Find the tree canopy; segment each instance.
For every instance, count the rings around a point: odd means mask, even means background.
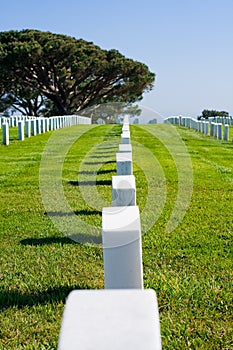
[[[144,92],[151,91],[156,74],[149,71],[148,67],[143,63],[127,58],[116,50],[104,50],[90,42],[64,35],[32,30],[12,31],[0,32],[0,109],[13,108],[20,111],[24,114],[38,115],[42,113],[63,115],[76,113],[88,107],[107,102],[115,102],[132,103],[141,99]]]
[[[204,109],[202,112],[202,115],[197,119],[207,119],[213,117],[220,117],[227,118],[229,117],[229,113],[225,111],[221,111],[213,110]]]
[[[108,102],[110,103],[105,103],[89,107],[80,112],[81,116],[82,114],[84,115],[91,118],[92,119],[92,123],[97,123],[99,119],[101,119],[106,123],[122,123],[125,115],[129,116],[132,123],[133,119],[137,116],[140,116],[141,112],[142,112],[138,105],[135,105],[118,102]]]

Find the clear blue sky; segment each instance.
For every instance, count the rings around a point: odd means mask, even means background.
[[[60,33],[91,41],[105,49],[115,48],[126,56],[142,62],[148,65],[151,71],[156,72],[156,78],[154,90],[145,96],[140,104],[153,109],[163,116],[176,115],[186,115],[194,117],[201,114],[202,109],[226,110],[233,116],[233,0],[118,0],[114,1],[100,0],[42,0],[38,1],[28,0],[16,0],[6,1],[2,0],[0,14],[0,31],[25,29],[30,28]]]

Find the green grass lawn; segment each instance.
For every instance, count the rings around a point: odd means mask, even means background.
[[[56,349],[65,299],[72,289],[104,289],[102,249],[100,244],[101,232],[101,208],[111,204],[111,176],[116,174],[115,156],[120,139],[121,125],[106,125],[100,126],[78,125],[73,127],[30,138],[22,142],[17,140],[17,128],[11,129],[10,146],[0,146],[0,299],[1,310],[0,325],[0,349]],[[159,306],[163,349],[233,349],[232,308],[233,253],[232,249],[233,165],[232,159],[233,143],[215,140],[185,128],[172,128],[167,125],[135,126],[131,127],[131,134],[137,191],[137,201],[141,214],[143,233],[143,239],[144,288],[153,288],[157,294]],[[51,196],[57,206],[56,189],[59,184],[59,169],[62,169],[62,181],[64,197],[70,208],[77,215],[78,242],[87,242],[82,244],[73,241],[58,230],[50,219],[63,217],[62,207],[58,215],[44,207],[40,190],[41,165],[46,153],[50,177],[54,178],[54,186],[50,186]],[[182,222],[175,222],[174,229],[168,230],[168,223],[184,215],[175,209],[187,208]],[[173,135],[178,130],[176,145]],[[233,128],[230,128],[230,140],[233,136]],[[175,204],[178,199],[180,207]],[[54,143],[49,144],[53,137]]]

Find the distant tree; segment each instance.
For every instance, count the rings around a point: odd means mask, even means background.
[[[151,120],[147,123],[150,124],[157,124],[157,119],[155,118]]]
[[[202,115],[197,119],[207,119],[213,117],[220,117],[227,118],[229,117],[229,113],[225,111],[221,111],[213,110],[204,109],[202,112]]]
[[[101,119],[107,124],[112,123],[119,123],[123,121],[124,115],[128,115],[130,118],[141,115],[141,111],[138,106],[139,105],[134,105],[125,103],[117,102],[112,102],[110,103],[105,103],[97,105],[95,105],[80,111],[78,114],[79,114],[92,118],[92,123],[98,123],[98,120]]]
[[[115,123],[118,116],[124,108],[122,103],[117,103],[111,102],[113,103],[105,103],[96,105],[86,108],[82,110],[77,114],[82,115],[83,115],[92,119],[92,123],[100,123],[100,119],[104,123],[110,124],[111,123]]]
[[[127,106],[124,110],[124,113],[122,114],[126,114],[131,118],[135,118],[133,117],[140,116],[142,112],[142,111],[139,107],[138,105],[131,105]]]
[[[90,42],[80,39],[76,39],[68,36],[35,30],[0,32],[0,99],[7,105],[11,102],[10,107],[32,114],[37,115],[45,108],[47,113],[59,114],[63,115],[74,113],[91,106],[113,101],[117,102],[132,103],[141,99],[143,93],[152,89],[155,76],[145,64],[126,58],[116,50],[104,50]]]
[[[23,115],[38,116],[46,109],[46,97],[35,92],[31,88],[27,87],[22,87],[17,88],[17,93],[10,92],[6,94],[0,98],[0,110],[6,111],[19,112]]]

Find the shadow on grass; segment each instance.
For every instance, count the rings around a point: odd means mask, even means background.
[[[97,162],[86,162],[83,164],[90,165],[94,165],[109,164],[114,163],[115,165],[116,161],[105,161],[107,162],[103,161],[99,162],[101,161]]]
[[[94,171],[82,171],[78,172],[78,175],[95,175],[99,174],[97,175],[104,174],[113,173],[117,170],[113,169],[110,169],[106,170],[100,170],[96,172]]]
[[[110,155],[94,155],[89,157],[89,158],[94,159],[101,159],[112,158],[113,155],[112,154]]]
[[[111,151],[98,151],[93,154],[101,156],[100,155],[106,156],[104,155],[112,155],[112,156],[117,152],[117,148],[114,149],[115,152]]]
[[[55,244],[62,244],[60,245],[69,244],[87,244],[100,245],[102,242],[102,237],[100,236],[95,236],[87,234],[77,233],[77,234],[67,237],[51,237],[33,238],[29,238],[21,240],[20,243],[25,246],[41,246]]]
[[[30,307],[38,305],[44,305],[48,303],[61,302],[61,301],[65,303],[67,297],[70,292],[75,289],[83,289],[83,286],[62,286],[58,287],[51,287],[43,291],[37,292],[22,293],[17,290],[4,290],[0,291],[0,310],[5,310],[11,307],[17,306],[19,309],[28,306]],[[86,285],[84,289],[87,289]]]
[[[73,240],[67,237],[44,237],[42,238],[30,238],[24,239],[20,241],[21,244],[27,246],[25,245],[36,246],[40,246],[52,244],[77,244]]]
[[[100,150],[115,150],[119,147],[116,147],[118,146],[116,143],[116,146],[103,146],[101,145],[102,146],[97,146],[97,149]],[[106,151],[102,152],[105,153],[105,152]]]
[[[45,212],[44,215],[46,215],[54,217],[62,217],[73,216],[74,214],[79,215],[88,215],[86,216],[93,215],[102,215],[102,213],[101,211],[93,210],[84,209],[80,210],[67,212]]]
[[[100,180],[94,181],[96,180],[91,180],[89,181],[69,181],[68,183],[74,186],[89,186],[108,185],[112,185],[112,180]]]
[[[113,169],[101,170],[96,173],[100,175],[101,174],[116,173],[116,169],[115,168]]]

